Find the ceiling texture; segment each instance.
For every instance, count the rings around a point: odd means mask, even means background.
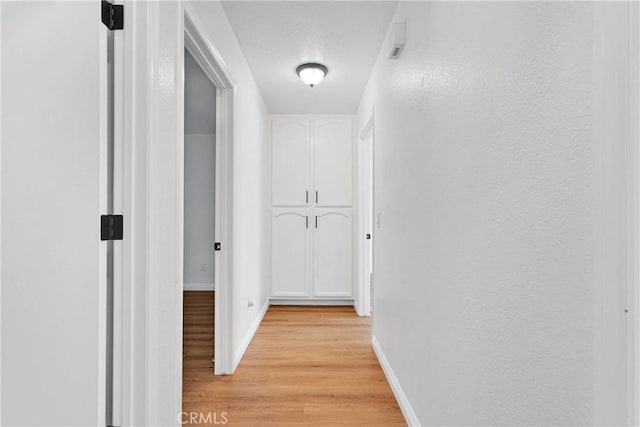
[[[268,108],[271,114],[354,114],[396,7],[397,1],[225,1],[223,6]],[[306,62],[320,62],[329,68],[325,81],[312,88],[305,86],[294,71],[298,65]]]

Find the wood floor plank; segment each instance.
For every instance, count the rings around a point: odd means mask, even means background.
[[[230,426],[402,426],[406,424],[392,392],[380,367],[370,344],[370,318],[357,317],[352,307],[318,307],[272,306],[267,313],[236,372],[229,376],[213,376],[211,358],[213,351],[213,298],[185,293],[184,330],[183,411],[188,413],[217,414],[218,423],[223,412]]]

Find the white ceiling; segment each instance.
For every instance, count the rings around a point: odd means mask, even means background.
[[[396,1],[225,1],[223,5],[270,113],[275,114],[355,114],[362,93],[396,7]],[[328,75],[322,83],[313,88],[304,85],[296,75],[295,68],[303,62],[321,62],[329,68]]]
[[[214,85],[202,70],[190,53],[185,48],[185,107],[184,105],[185,117],[184,126],[186,134],[214,134],[216,121],[216,90]]]

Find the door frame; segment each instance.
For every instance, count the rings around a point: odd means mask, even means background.
[[[215,251],[215,293],[214,356],[215,360],[214,371],[216,375],[231,374],[234,368],[233,363],[232,327],[233,321],[232,309],[233,305],[233,155],[235,86],[228,70],[219,52],[202,34],[197,18],[185,7],[184,12],[184,46],[216,87],[216,136],[215,185],[215,240],[222,243],[222,251]],[[183,213],[184,202],[183,197],[180,201]],[[184,177],[184,164],[180,175]],[[181,236],[184,230],[180,230]]]
[[[2,183],[2,121],[2,83],[0,78],[0,243],[2,240],[2,199],[1,195]],[[1,243],[0,246],[0,320],[2,317],[2,254]],[[2,329],[0,326],[0,385],[2,384]],[[2,420],[2,387],[0,386],[0,420]],[[0,4],[0,24],[2,21],[2,4]],[[2,31],[0,31],[0,46],[2,46]],[[2,55],[0,55],[0,70],[2,70]]]
[[[639,370],[640,334],[640,118],[638,114],[640,97],[640,9],[637,3],[629,1],[617,3],[596,3],[593,8],[594,44],[593,58],[595,163],[596,179],[594,183],[596,198],[594,246],[594,370],[593,379],[594,401],[594,424],[638,425],[640,421],[639,409],[640,381]]]
[[[631,104],[630,108],[631,126],[630,132],[632,160],[631,182],[632,224],[632,240],[630,244],[632,260],[632,279],[628,294],[628,305],[631,311],[628,340],[630,344],[628,348],[628,358],[630,370],[628,389],[628,419],[630,425],[640,425],[640,419],[640,265],[640,5],[632,0],[629,4],[630,11],[629,16],[630,44],[629,48],[630,56],[630,80]]]
[[[363,236],[366,232],[365,204],[370,202],[371,210],[369,213],[371,224],[373,223],[373,208],[374,204],[373,195],[374,181],[373,177],[374,157],[374,112],[373,109],[370,115],[362,129],[358,135],[357,145],[358,173],[358,203],[359,209],[358,218],[357,237],[359,282],[360,292],[358,292],[358,303],[356,309],[359,316],[370,316],[372,312],[371,294],[371,279],[367,271],[365,271],[367,264],[366,260],[367,254],[367,243]],[[366,179],[363,174],[363,168],[365,160],[370,162],[370,190],[369,188],[370,200],[365,193],[367,189],[364,184]],[[371,247],[371,253],[373,254],[373,226],[371,229],[372,239],[370,243]],[[372,256],[369,269],[373,272],[373,256]],[[371,150],[370,160],[366,155],[366,150]],[[366,147],[371,144],[370,148]]]

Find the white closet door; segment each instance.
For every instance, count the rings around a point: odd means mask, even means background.
[[[106,243],[100,240],[100,213],[106,213],[107,119],[107,29],[101,22],[101,3],[97,1],[64,2],[58,1],[24,2],[1,2],[2,61],[2,162],[1,166],[2,224],[2,331],[2,425],[63,426],[105,425],[106,329]]]
[[[314,256],[315,263],[314,268],[314,297],[350,297],[352,293],[352,223],[351,212],[348,208],[334,211],[317,211],[317,217],[314,216],[315,247]]]
[[[305,297],[309,295],[308,289],[309,265],[309,253],[310,219],[304,211],[299,211],[280,209],[274,209],[272,217],[272,274],[271,293],[272,297]]]
[[[336,207],[352,205],[352,176],[353,154],[353,132],[351,119],[338,118],[334,119],[324,119],[316,121],[315,132],[316,145],[315,152],[315,166],[316,172],[315,189],[317,193],[317,206],[329,206]]]
[[[309,196],[309,168],[310,160],[309,125],[307,119],[273,119],[272,124],[272,206],[307,206]]]

